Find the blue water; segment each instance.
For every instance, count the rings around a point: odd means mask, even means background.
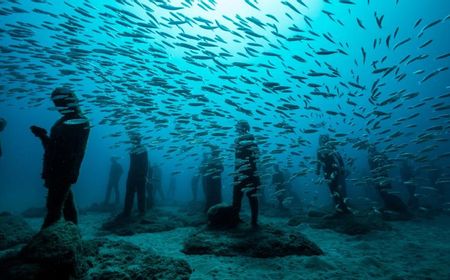
[[[177,175],[177,201],[191,200],[189,183],[204,153],[210,150],[204,144],[215,144],[221,147],[225,165],[223,180],[225,200],[230,200],[234,162],[233,140],[237,136],[233,126],[239,118],[249,121],[257,138],[262,158],[260,173],[270,198],[271,164],[277,162],[297,177],[292,181],[306,208],[330,203],[328,188],[314,173],[318,135],[328,133],[340,142],[339,149],[347,161],[354,160],[348,182],[351,199],[365,207],[361,199],[370,189],[361,186],[368,175],[367,152],[354,146],[355,142],[367,140],[395,159],[411,158],[419,171],[433,163],[443,169],[443,179],[449,177],[449,157],[438,157],[449,152],[449,109],[435,110],[449,105],[449,97],[439,98],[449,92],[449,57],[436,59],[449,53],[450,2],[446,0],[421,1],[413,0],[355,1],[351,4],[310,0],[288,2],[294,9],[279,1],[250,1],[259,11],[242,0],[224,1],[0,1],[0,69],[0,117],[7,119],[8,125],[0,135],[4,155],[0,160],[0,210],[20,211],[29,207],[44,205],[45,193],[40,176],[43,152],[40,144],[29,131],[29,126],[38,125],[49,129],[58,117],[49,98],[51,91],[58,86],[69,86],[79,95],[83,109],[93,125],[79,180],[73,189],[79,206],[84,207],[103,199],[111,156],[120,156],[122,166],[127,167],[129,145],[126,130],[141,130],[152,162],[163,167],[163,187],[167,188],[172,173]],[[386,76],[372,72],[385,67],[398,67]],[[372,97],[371,86],[379,79],[379,93]],[[430,140],[416,144],[422,133],[431,133]],[[427,203],[433,205],[435,194],[424,191]],[[388,105],[376,105],[394,96],[399,98]],[[378,27],[374,13],[383,18],[382,29]],[[427,75],[441,68],[436,76],[421,82]],[[269,82],[286,88],[274,91]],[[417,113],[417,117],[401,122],[395,122]],[[425,183],[426,174],[422,171],[417,177]],[[393,167],[391,177],[398,178],[398,170]],[[375,115],[374,110],[386,113],[387,117]],[[395,188],[405,193],[397,179]],[[435,25],[421,32],[423,28],[438,20]],[[417,92],[417,96],[408,100],[408,94]],[[315,91],[328,93],[328,97],[318,95]],[[362,47],[367,55],[363,64]],[[394,49],[397,44],[409,39],[406,43]],[[410,61],[422,54],[421,60]],[[327,56],[320,51],[332,51]],[[429,151],[419,152],[430,145]],[[328,75],[314,76],[314,72]],[[389,48],[385,41],[390,36]]]

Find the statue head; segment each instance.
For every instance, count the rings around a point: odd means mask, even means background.
[[[80,111],[78,100],[75,94],[70,90],[66,88],[57,88],[51,93],[51,98],[54,103],[54,104],[59,112],[64,115],[79,113]]]
[[[319,140],[319,145],[322,146],[326,144],[330,139],[329,135],[325,134],[321,134],[323,135],[320,135]]]
[[[248,122],[244,120],[239,120],[236,125],[236,131],[240,134],[244,134],[250,131],[250,126]]]
[[[0,132],[3,131],[7,124],[6,120],[4,118],[0,118]]]

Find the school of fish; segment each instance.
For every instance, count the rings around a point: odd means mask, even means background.
[[[316,149],[318,135],[329,133],[339,147],[363,152],[369,144],[374,144],[394,158],[407,158],[431,168],[433,161],[448,163],[450,159],[449,151],[450,105],[449,68],[450,48],[445,34],[439,37],[429,35],[437,30],[449,31],[450,15],[433,19],[411,18],[411,25],[396,25],[396,21],[377,8],[376,1],[322,0],[320,15],[309,16],[309,0],[275,1],[282,12],[272,14],[261,11],[262,0],[241,0],[241,9],[250,16],[232,15],[216,16],[217,0],[181,1],[147,0],[83,1],[1,0],[0,13],[0,103],[21,99],[30,107],[41,107],[55,87],[64,84],[79,94],[84,110],[94,126],[111,126],[115,131],[105,136],[116,140],[116,145],[129,144],[125,137],[128,130],[139,130],[149,146],[162,150],[167,158],[183,159],[202,156],[195,147],[212,143],[223,148],[222,156],[230,160],[234,156],[231,144],[236,135],[233,127],[238,119],[249,119],[261,153],[260,164],[268,167],[280,157],[297,170],[292,178],[313,173],[315,157],[303,151]],[[383,4],[395,10],[400,5],[408,5],[407,0],[385,0]],[[363,184],[367,178],[358,178],[354,184]],[[196,10],[202,11],[200,17],[192,13]],[[352,159],[347,156],[347,163],[351,168]],[[434,45],[446,45],[444,50]]]

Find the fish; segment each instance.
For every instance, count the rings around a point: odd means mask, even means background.
[[[252,0],[244,0],[245,2],[246,3],[251,7],[257,10],[260,10],[253,2]]]
[[[378,18],[376,11],[374,15],[376,20],[377,26],[380,28],[378,29],[382,29],[382,24],[384,17],[384,15],[383,15],[379,17]]]
[[[441,55],[437,57],[436,56],[436,60],[448,58],[446,57],[450,57],[450,53],[446,53],[446,54]]]
[[[173,11],[184,9],[183,7],[179,7],[166,4],[159,4],[161,5],[157,5],[161,8],[166,10]]]
[[[88,120],[84,118],[80,118],[82,119],[69,119],[65,121],[64,120],[64,124],[70,125],[74,125],[87,124],[88,122]]]
[[[425,48],[427,46],[433,42],[433,40],[431,39],[421,45],[420,47],[419,45],[419,49]]]
[[[442,19],[437,19],[439,20],[436,20],[430,23],[424,27],[422,29],[419,33],[418,35],[419,39],[424,33],[427,29],[429,29],[434,26],[442,22]]]
[[[366,29],[362,22],[359,18],[356,18],[358,26],[359,25],[364,31]]]
[[[434,77],[438,74],[442,72],[446,71],[450,68],[446,67],[441,67],[434,71],[429,74],[423,78],[420,82],[421,83],[423,83],[429,80],[433,77]]]
[[[399,47],[411,41],[411,38],[408,38],[396,44],[393,49],[395,50]]]
[[[418,26],[422,21],[421,17],[420,19],[418,19],[414,25],[414,28],[417,28]]]
[[[168,152],[167,158],[183,160],[194,156],[192,150],[206,142],[215,142],[226,148],[235,136],[231,123],[242,117],[251,119],[252,130],[258,138],[263,152],[274,157],[286,155],[286,161],[305,163],[304,153],[316,149],[315,136],[328,132],[340,139],[338,147],[353,147],[359,150],[368,145],[362,140],[370,137],[390,153],[398,154],[412,149],[419,152],[414,158],[419,161],[433,160],[434,154],[447,144],[444,134],[448,129],[448,88],[442,86],[446,78],[449,53],[440,48],[446,37],[434,34],[448,22],[448,17],[421,15],[419,19],[405,13],[406,21],[393,20],[392,13],[384,13],[388,7],[403,13],[395,0],[384,8],[375,7],[373,1],[324,1],[320,14],[326,30],[321,29],[307,2],[299,0],[273,3],[276,12],[266,9],[267,4],[254,0],[242,2],[244,10],[231,14],[219,11],[218,1],[130,1],[120,0],[113,4],[88,1],[62,3],[64,11],[52,9],[41,0],[28,7],[19,1],[6,1],[1,9],[0,37],[9,43],[0,46],[2,79],[0,105],[16,100],[31,108],[44,109],[46,99],[38,95],[58,83],[66,83],[79,90],[83,99],[82,106],[92,123],[113,129],[131,128],[140,130],[161,154]],[[113,139],[118,148],[124,144],[121,134],[107,132],[108,139]],[[233,149],[223,148],[229,160],[233,157]],[[300,135],[306,137],[300,144],[297,140]],[[357,35],[362,40],[348,40]],[[169,135],[169,139],[163,139],[160,135]],[[184,150],[191,150],[182,157]]]
[[[363,57],[363,64],[365,64],[366,60],[367,53],[365,51],[363,47],[361,49]]]

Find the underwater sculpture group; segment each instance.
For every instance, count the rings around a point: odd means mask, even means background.
[[[184,279],[208,266],[206,279],[283,279],[292,275],[289,265],[301,269],[309,261],[317,272],[327,268],[313,263],[332,257],[337,269],[319,277],[301,273],[310,279],[365,279],[377,276],[384,279],[447,279],[431,272],[440,270],[444,276],[448,242],[438,243],[445,229],[424,226],[423,236],[414,230],[414,222],[389,223],[385,220],[404,220],[438,211],[450,213],[448,198],[449,168],[449,120],[448,63],[450,56],[446,34],[450,20],[448,1],[392,0],[388,1],[318,0],[279,1],[235,0],[141,0],[99,1],[4,0],[0,5],[0,70],[0,115],[9,121],[0,118],[0,206],[7,209],[19,208],[18,195],[24,204],[32,193],[21,189],[38,184],[37,175],[22,183],[16,172],[23,172],[17,147],[43,143],[44,152],[43,180],[48,191],[47,208],[30,208],[23,215],[27,217],[45,217],[40,233],[34,235],[41,219],[29,220],[31,227],[20,217],[0,212],[0,279]],[[80,203],[94,197],[96,177],[102,166],[90,168],[93,161],[83,155],[88,137],[90,149],[85,152],[99,160],[110,139],[115,150],[131,149],[129,170],[113,157],[104,202],[78,212],[72,191],[79,192]],[[29,114],[47,107],[48,95],[58,83],[73,90],[82,102],[78,109],[76,98],[66,89],[55,90],[52,98],[63,117],[53,128],[32,126],[36,139],[16,124],[30,121]],[[177,185],[186,187],[190,181],[175,182],[178,174],[191,175],[192,203],[180,206],[174,198]],[[161,167],[170,167],[172,173],[167,193],[163,192]],[[327,186],[332,210],[323,210],[322,186]],[[262,277],[252,277],[251,270],[263,264],[271,270]],[[126,193],[119,193],[119,181],[126,168],[128,172]],[[236,273],[231,277],[217,274],[216,262],[224,263],[219,270]],[[391,224],[395,231],[353,237],[376,230],[389,229]],[[238,212],[249,201],[251,217]],[[236,146],[227,150],[235,137],[232,130],[236,123]],[[199,150],[210,149],[200,164]],[[103,238],[81,240],[89,237],[93,230]],[[245,262],[242,276],[234,263]],[[154,147],[165,162],[152,157]],[[166,258],[173,253],[188,262]],[[392,175],[393,168],[400,169],[400,179]],[[306,233],[320,248],[297,232]],[[83,160],[80,182],[74,187]],[[405,204],[396,190],[405,191]],[[154,246],[159,249],[158,254],[145,249]],[[106,132],[105,141],[94,138]],[[265,262],[248,257],[271,258]],[[359,248],[363,256],[355,261]],[[341,262],[347,251],[348,263]],[[234,189],[230,200],[228,185]],[[40,119],[31,123],[41,126]],[[248,122],[236,122],[244,117]]]
[[[74,277],[103,277],[110,274],[119,280],[121,273],[135,277],[154,277],[167,273],[174,273],[175,278],[188,279],[192,270],[186,262],[178,261],[175,271],[166,272],[168,266],[164,263],[175,261],[151,254],[141,253],[138,260],[134,255],[134,262],[142,265],[137,275],[124,268],[120,273],[107,271],[108,264],[102,263],[104,250],[119,250],[121,254],[129,255],[140,250],[129,243],[118,244],[105,240],[83,241],[77,228],[78,216],[70,186],[77,181],[89,134],[89,122],[82,114],[76,95],[68,89],[58,87],[50,96],[62,116],[51,129],[50,136],[42,127],[32,126],[30,131],[41,140],[44,150],[44,160],[42,177],[48,190],[47,203],[47,212],[41,231],[24,247],[16,254],[12,254],[1,260],[0,271],[10,279],[35,279],[57,275],[63,279]],[[208,254],[228,256],[239,255],[262,258],[292,255],[320,255],[324,252],[315,244],[299,233],[294,231],[277,229],[269,225],[258,225],[258,192],[260,181],[257,170],[258,148],[251,133],[249,123],[240,120],[235,127],[239,135],[236,141],[236,162],[232,205],[222,204],[221,185],[221,174],[223,170],[217,146],[211,146],[212,157],[202,163],[199,175],[193,178],[193,194],[197,192],[198,176],[202,177],[205,196],[205,209],[208,219],[208,225],[185,240],[183,252],[187,254]],[[153,173],[161,173],[148,165],[148,153],[138,133],[131,131],[129,133],[133,147],[130,152],[130,164],[123,212],[104,225],[103,229],[121,235],[127,235],[139,232],[151,232],[176,228],[165,220],[163,228],[154,228],[154,220],[159,220],[158,214],[146,214],[147,209],[153,208],[156,191],[160,192],[159,179],[154,180]],[[346,172],[343,160],[327,135],[322,135],[319,140],[317,174],[323,171],[335,204],[335,213],[326,216],[318,215],[317,227],[331,228],[347,234],[363,234],[375,229],[382,229],[387,226],[373,217],[355,217],[345,200],[347,190],[345,182]],[[413,214],[399,197],[389,193],[390,185],[384,179],[375,184],[385,205],[381,210],[385,219],[409,219]],[[117,183],[123,170],[113,157],[104,205],[108,205],[111,193],[114,189],[117,205],[118,197]],[[373,146],[369,146],[370,166],[376,178],[387,177],[386,171],[379,167],[387,159]],[[248,196],[251,213],[250,228],[239,217],[243,195]],[[287,191],[279,166],[275,166],[273,183],[277,191],[282,193]],[[28,226],[10,215],[6,214],[0,218],[6,223],[20,229]],[[137,195],[138,217],[132,216],[133,202]],[[120,266],[121,258],[117,258],[108,265]],[[150,272],[147,267],[149,260],[155,264]],[[31,240],[28,228],[24,240]],[[280,198],[278,208],[283,209],[283,204]],[[289,221],[295,225],[302,222],[300,217],[300,222]],[[145,224],[152,224],[150,230]],[[11,241],[16,244],[24,241]],[[112,247],[127,248],[122,250]]]
[[[77,181],[89,134],[89,121],[82,114],[76,95],[67,88],[57,88],[52,93],[51,97],[57,109],[63,116],[53,125],[49,136],[44,128],[31,126],[32,133],[41,140],[44,150],[44,159],[42,177],[48,190],[47,205],[47,214],[42,229],[52,225],[64,215],[65,220],[78,224],[78,218],[71,187]],[[254,137],[250,132],[250,124],[242,120],[235,125],[239,136],[235,141],[235,172],[232,203],[230,207],[209,212],[211,220],[218,224],[238,225],[240,221],[239,214],[244,193],[248,198],[251,211],[251,227],[258,227],[258,190],[261,184],[257,170],[258,150]],[[148,166],[148,155],[146,147],[140,142],[142,137],[138,132],[128,131],[133,146],[130,152],[130,166],[128,174],[124,210],[117,218],[121,220],[130,218],[134,199],[137,195],[137,204],[140,216],[145,216],[146,209],[153,206],[155,191],[161,192],[161,186],[157,183],[153,184],[153,172],[158,173],[157,169]],[[333,218],[352,214],[344,199],[347,195],[346,184],[346,170],[344,161],[328,135],[322,135],[319,140],[319,148],[317,152],[317,176],[323,170],[324,176],[335,204],[335,211]],[[369,165],[372,171],[376,188],[385,205],[381,210],[389,214],[394,212],[404,219],[411,216],[410,211],[400,198],[388,191],[393,187],[389,184],[387,170],[382,168],[387,159],[385,155],[377,151],[375,145],[368,145],[369,155]],[[203,162],[200,172],[193,180],[198,181],[198,175],[204,179],[205,211],[222,202],[221,188],[221,175],[223,167],[219,157],[219,147],[211,145],[212,155],[208,162]],[[123,171],[120,165],[113,158],[105,201],[107,205],[112,190],[115,189],[116,203],[118,202],[118,193],[117,184]],[[273,180],[278,192],[286,191],[282,176],[276,166]],[[405,173],[412,169],[408,166],[404,166]],[[222,221],[215,218],[213,213],[222,217]],[[171,182],[170,190],[175,183]],[[283,207],[280,199],[279,207]],[[414,204],[411,198],[410,205]],[[410,195],[414,194],[414,189]]]

